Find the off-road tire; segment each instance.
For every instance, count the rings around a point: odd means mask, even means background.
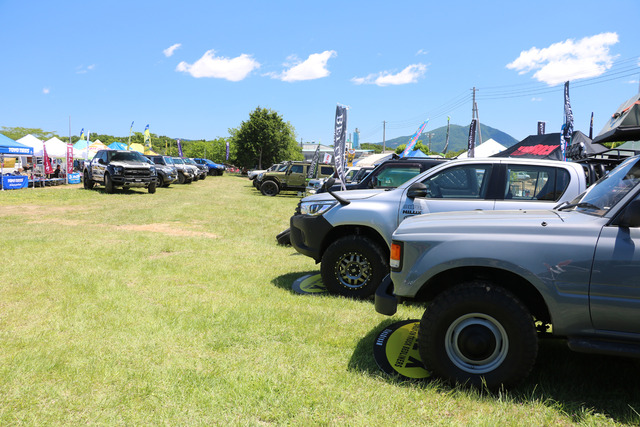
[[[89,175],[88,171],[85,170],[83,176],[83,184],[84,188],[89,190],[93,189],[95,184],[93,180],[90,177],[89,179]]]
[[[111,194],[114,192],[114,187],[113,182],[109,174],[107,172],[104,176],[104,184],[106,193]]]
[[[163,187],[165,186],[165,182],[163,176],[161,175],[157,175],[157,187]]]
[[[268,181],[265,181],[261,184],[260,189],[261,193],[266,196],[276,196],[280,191],[280,189],[277,183],[271,180],[266,180]]]
[[[153,194],[156,192],[156,182],[151,182],[148,187],[148,193]]]
[[[181,184],[185,184],[187,180],[183,173],[181,172],[179,172],[178,175],[178,183]]]
[[[361,299],[367,298],[373,295],[385,276],[389,271],[388,260],[389,256],[383,248],[370,238],[358,235],[351,235],[337,239],[325,251],[321,260],[321,274],[323,283],[330,293],[347,297]]]
[[[452,384],[467,384],[494,390],[502,386],[507,387],[515,385],[527,376],[535,363],[538,347],[537,336],[533,318],[529,311],[511,292],[490,282],[474,281],[458,285],[446,290],[436,297],[427,307],[421,320],[418,339],[420,356],[427,370]]]

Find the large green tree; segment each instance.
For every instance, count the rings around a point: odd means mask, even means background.
[[[259,169],[284,160],[302,160],[303,156],[300,148],[296,142],[293,126],[287,122],[276,112],[265,108],[257,107],[250,115],[248,120],[242,122],[239,128],[229,130],[236,149],[236,161],[238,166],[246,168],[258,167]]]
[[[29,134],[30,134],[41,140],[47,140],[57,135],[53,132],[45,131],[39,128],[10,127],[5,127],[3,126],[0,131],[4,135],[14,140],[19,139]]]

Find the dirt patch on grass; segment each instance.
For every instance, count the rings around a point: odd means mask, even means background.
[[[213,233],[177,228],[175,225],[163,223],[154,223],[156,224],[128,225],[114,226],[118,229],[132,231],[142,231],[157,232],[169,235],[177,236],[198,237],[217,238],[221,237]]]

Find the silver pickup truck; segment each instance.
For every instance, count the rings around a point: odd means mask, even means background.
[[[297,251],[321,263],[322,282],[331,293],[357,298],[364,298],[372,296],[383,278],[389,271],[389,251],[392,234],[399,224],[409,217],[426,213],[477,210],[538,209],[551,208],[560,202],[571,200],[586,189],[587,184],[583,167],[577,163],[529,159],[488,158],[456,160],[445,162],[407,180],[408,170],[393,170],[398,176],[388,174],[384,179],[399,181],[394,189],[354,190],[334,193],[338,200],[328,192],[302,198],[295,215],[290,218],[291,243]]]
[[[497,212],[481,211],[423,215],[405,220],[393,234],[390,260],[391,272],[376,292],[375,305],[378,313],[394,315],[399,300],[428,302],[419,327],[419,352],[425,367],[435,375],[453,383],[466,383],[493,388],[512,386],[527,376],[535,363],[539,335],[565,338],[570,349],[581,352],[640,357],[640,157],[633,157],[625,161],[576,199],[548,210],[525,210]]]

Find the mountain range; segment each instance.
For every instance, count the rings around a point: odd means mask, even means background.
[[[431,151],[438,152],[443,152],[446,140],[447,127],[445,126],[439,128],[423,132],[418,139],[424,146],[429,146],[429,138],[428,134],[431,134],[430,147]],[[448,151],[455,151],[466,150],[468,146],[468,142],[469,126],[461,126],[451,124],[450,129]],[[480,128],[483,141],[493,139],[508,148],[519,142],[519,141],[506,133],[486,125],[481,124]],[[407,144],[413,135],[408,135],[395,138],[385,141],[385,146],[387,150],[396,148],[400,145]],[[381,145],[382,141],[375,143]],[[480,142],[476,140],[476,145]]]

